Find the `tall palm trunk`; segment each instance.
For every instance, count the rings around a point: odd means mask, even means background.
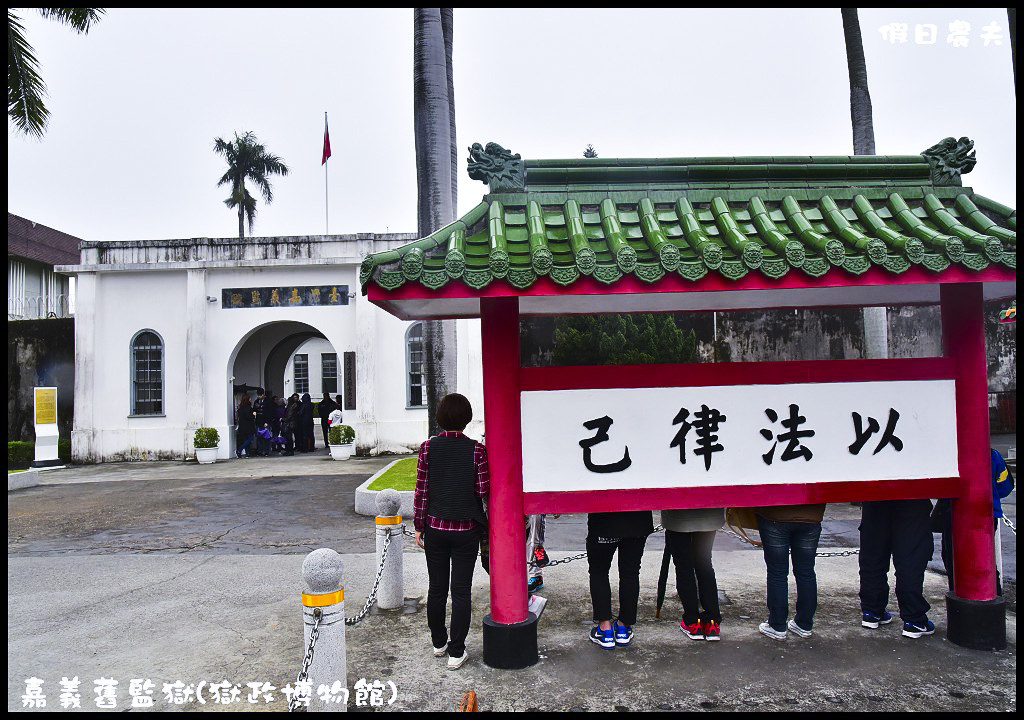
[[[875,148],[871,102],[868,89],[867,72],[857,8],[842,8],[841,13],[846,45],[850,88],[850,99],[854,155],[875,155]],[[888,358],[887,311],[885,307],[863,307],[865,358]]]
[[[451,56],[453,14],[451,9],[417,8],[414,12],[414,115],[418,200],[418,232],[421,238],[455,220],[456,160],[454,138],[454,98],[452,93]],[[455,322],[450,321],[428,321],[424,323],[424,355],[429,432],[433,436],[439,432],[435,416],[439,400],[454,389],[456,380],[456,357]]]

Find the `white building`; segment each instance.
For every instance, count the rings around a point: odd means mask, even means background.
[[[324,392],[343,396],[345,422],[355,428],[358,453],[409,452],[427,437],[427,411],[421,389],[420,323],[404,322],[372,305],[359,294],[359,265],[366,254],[392,249],[417,238],[412,234],[359,234],[351,235],[104,242],[82,242],[81,264],[60,266],[57,271],[77,276],[75,406],[72,452],[76,461],[95,462],[137,459],[183,458],[193,454],[192,437],[197,426],[214,426],[221,434],[219,458],[234,456],[233,406],[237,387],[264,387],[278,396],[306,391],[318,402]],[[481,410],[479,321],[457,321],[457,388]]]

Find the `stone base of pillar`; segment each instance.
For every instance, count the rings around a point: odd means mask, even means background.
[[[1007,648],[1006,633],[1006,610],[1004,598],[1000,596],[990,601],[975,601],[961,598],[952,593],[947,592],[946,597],[947,621],[947,639],[956,645],[970,649],[985,650],[1003,650]]]
[[[65,466],[65,460],[59,459],[43,460],[35,460],[30,463],[30,468],[56,468]]]
[[[483,620],[483,660],[486,665],[499,669],[520,669],[535,665],[539,661],[537,638],[538,617],[532,613],[528,613],[528,619],[522,622],[509,625],[496,623],[489,614]]]

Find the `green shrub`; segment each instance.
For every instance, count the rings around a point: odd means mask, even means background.
[[[200,427],[196,429],[194,437],[194,448],[216,448],[219,443],[219,433],[215,428],[207,427]]]
[[[336,445],[352,443],[354,439],[355,435],[354,429],[350,426],[346,425],[338,425],[330,428],[329,433],[329,445]]]
[[[58,455],[60,459],[65,461],[70,462],[72,458],[71,451],[71,442],[69,439],[59,438],[58,443]]]
[[[8,441],[8,465],[9,469],[27,468],[34,459],[34,443],[22,441]]]

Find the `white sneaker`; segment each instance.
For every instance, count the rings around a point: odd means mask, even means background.
[[[758,628],[761,633],[775,640],[785,640],[787,636],[786,631],[778,631],[771,627],[768,622],[762,622]]]
[[[435,657],[442,657],[446,654],[448,645],[447,646],[447,642],[445,645],[439,648],[433,648],[433,653]]]
[[[812,636],[812,630],[805,630],[801,628],[795,623],[795,619],[791,619],[788,624],[788,629],[792,631],[799,636],[803,638],[807,638]]]
[[[456,670],[460,668],[464,663],[468,657],[468,651],[464,651],[463,655],[457,658],[449,656],[447,663],[448,670]]]

